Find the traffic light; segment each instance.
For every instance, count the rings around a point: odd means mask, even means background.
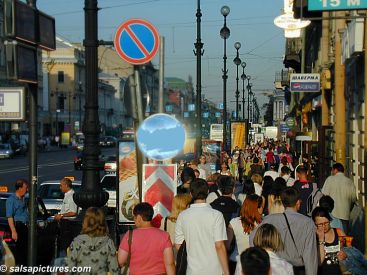
[[[6,65],[8,78],[20,81],[34,83],[38,83],[37,72],[37,48],[39,47],[48,50],[56,50],[55,29],[55,19],[48,15],[39,11],[19,0],[4,0],[4,33],[7,40],[4,42],[6,55]]]
[[[8,79],[18,80],[19,81],[31,83],[38,83],[37,72],[37,52],[36,47],[15,41],[5,41],[4,43],[6,55],[5,62],[6,60],[6,68]]]

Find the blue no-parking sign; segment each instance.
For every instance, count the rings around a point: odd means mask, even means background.
[[[120,57],[127,62],[131,64],[138,65],[144,64],[152,60],[156,54],[158,50],[159,46],[159,36],[158,32],[154,26],[146,20],[140,19],[130,19],[119,26],[116,32],[114,40],[114,45],[117,52]]]

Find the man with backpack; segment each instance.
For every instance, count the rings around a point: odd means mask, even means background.
[[[218,184],[221,195],[211,203],[210,204],[212,208],[217,210],[221,212],[222,213],[225,220],[226,227],[228,227],[230,220],[234,217],[238,216],[239,209],[240,207],[238,203],[232,198],[234,190],[235,184],[235,183],[232,177],[228,176],[220,176],[218,179]]]
[[[311,216],[312,210],[317,206],[318,202],[322,196],[322,194],[316,183],[313,183],[307,180],[307,169],[303,166],[298,166],[296,173],[298,180],[295,181],[293,186],[300,194],[301,203],[300,207],[299,212],[300,213],[307,216]]]

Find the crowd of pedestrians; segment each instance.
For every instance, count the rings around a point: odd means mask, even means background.
[[[89,208],[84,217],[81,234],[72,241],[67,254],[68,264],[72,266],[92,265],[94,274],[119,274],[122,269],[123,274],[139,275],[180,274],[196,275],[269,274],[278,275],[287,274],[326,275],[336,274],[367,274],[367,265],[361,253],[352,246],[349,223],[351,209],[357,200],[354,183],[344,173],[344,166],[339,163],[333,164],[331,176],[322,184],[310,176],[310,164],[298,165],[286,143],[265,142],[244,148],[235,148],[231,154],[223,153],[220,165],[216,171],[212,171],[204,155],[179,169],[181,185],[177,189],[170,215],[162,220],[159,228],[152,222],[154,214],[153,207],[147,203],[138,203],[133,210],[135,229],[131,229],[123,235],[117,249],[108,235],[108,229],[103,211],[97,208]],[[29,218],[20,213],[10,211],[17,205],[22,205],[22,197],[27,188],[27,184],[19,183],[16,194],[7,203],[7,216],[12,229],[12,237],[20,240],[20,222],[24,222]],[[63,219],[75,216],[76,209],[68,208],[58,218]],[[61,185],[67,202],[71,190],[68,182],[62,181]]]
[[[348,225],[351,210],[357,199],[353,182],[344,175],[343,165],[339,163],[334,164],[331,175],[323,184],[310,174],[311,166],[304,156],[300,165],[290,151],[290,147],[283,143],[270,142],[243,148],[235,148],[231,154],[223,153],[221,162],[217,170],[213,172],[206,168],[205,156],[201,156],[199,166],[195,161],[188,163],[181,172],[182,185],[178,188],[178,196],[189,193],[192,199],[176,218],[174,237],[172,233],[173,228],[167,229],[167,219],[162,221],[161,229],[170,232],[171,242],[176,251],[184,245],[187,253],[187,265],[186,274],[262,274],[341,274],[348,271],[354,256],[348,252],[351,247]],[[360,269],[351,274],[366,274],[367,267],[361,264]]]

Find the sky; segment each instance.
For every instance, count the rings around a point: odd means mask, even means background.
[[[230,13],[227,17],[227,26],[230,30],[231,34],[227,42],[227,65],[228,71],[227,94],[227,103],[230,110],[235,110],[236,68],[233,62],[236,52],[233,44],[238,41],[242,45],[239,51],[241,60],[246,62],[245,74],[251,75],[251,82],[260,106],[269,100],[263,95],[274,89],[275,73],[282,70],[283,66],[282,62],[285,49],[285,40],[282,29],[277,28],[273,23],[274,18],[280,15],[284,0],[201,0],[202,23],[201,30],[204,53],[202,57],[202,94],[208,99],[216,103],[221,103],[223,99],[223,82],[222,78],[223,58],[223,41],[220,37],[219,32],[223,25],[223,17],[219,11],[224,4],[230,7]],[[101,9],[98,16],[99,24],[99,39],[112,40],[118,26],[128,19],[135,18],[140,18],[150,21],[157,29],[160,35],[165,37],[165,77],[177,77],[186,80],[191,74],[196,88],[196,58],[193,52],[196,39],[196,20],[197,0],[99,0],[98,5]],[[55,17],[57,35],[71,42],[82,42],[84,35],[84,0],[37,0],[37,8]],[[242,99],[242,79],[239,80],[240,102]],[[153,60],[153,64],[158,68],[158,54]],[[243,69],[239,67],[239,75]]]

